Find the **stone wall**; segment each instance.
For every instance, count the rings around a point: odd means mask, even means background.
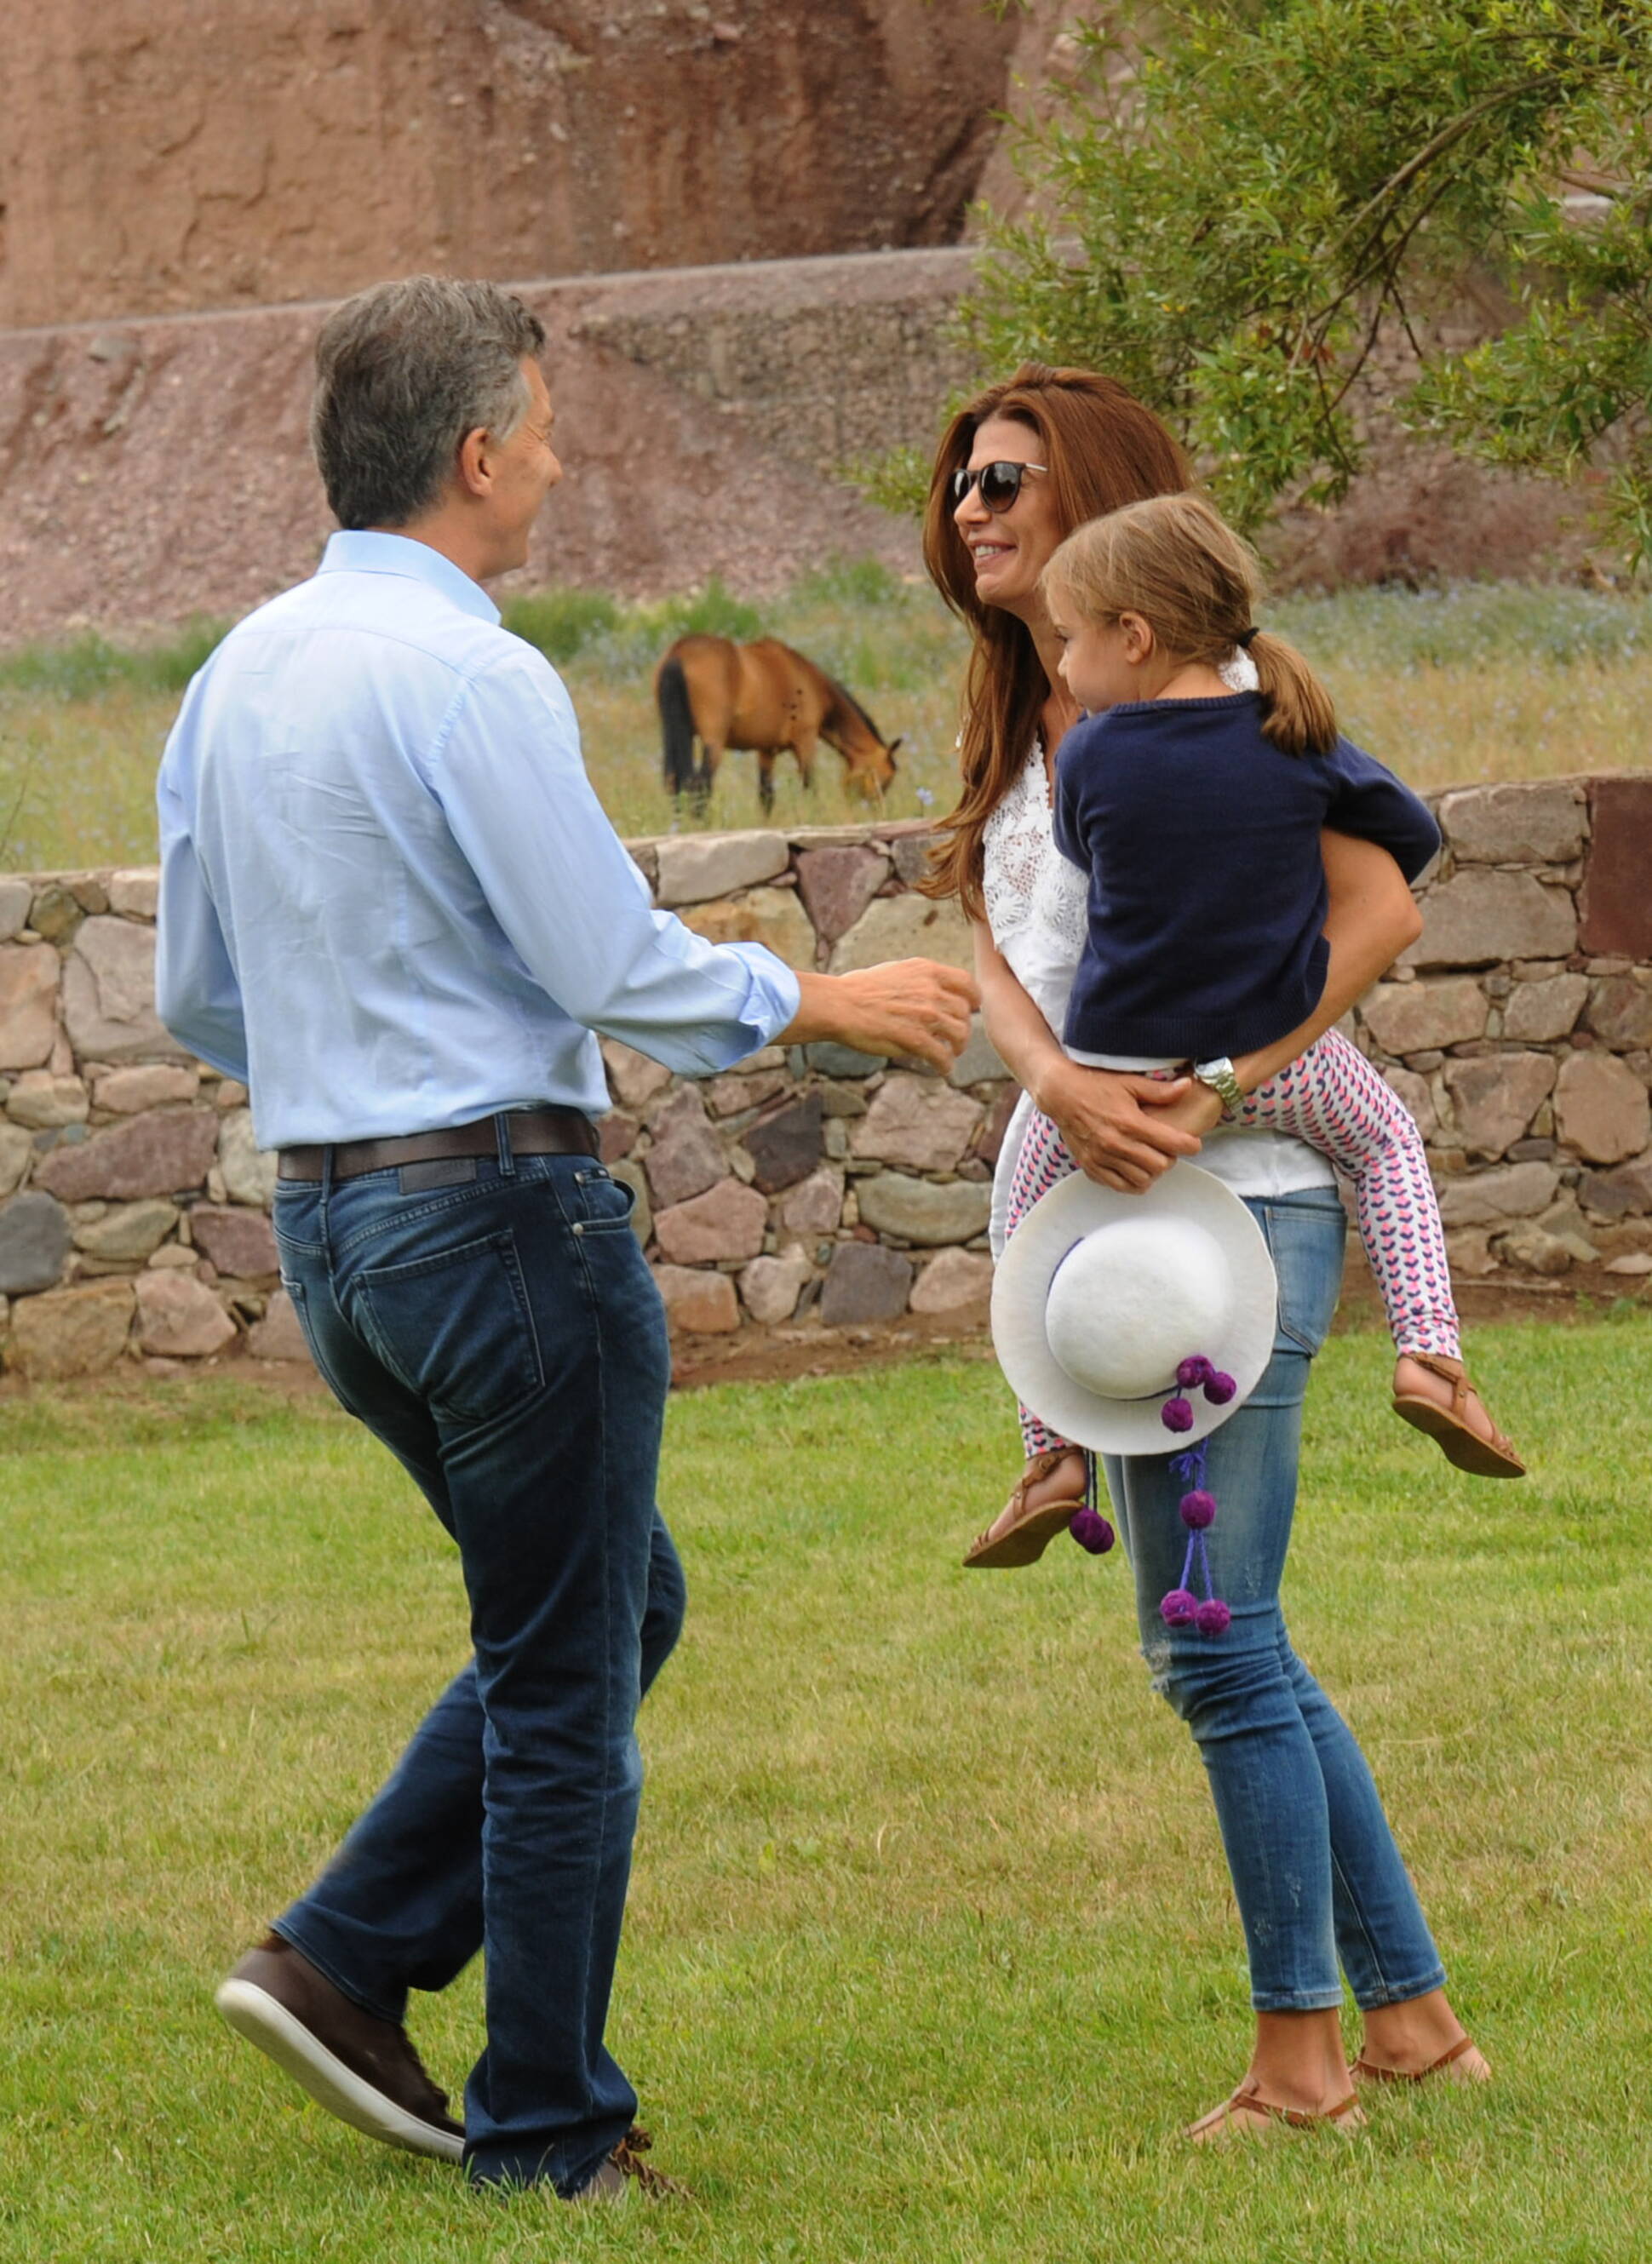
[[[1425,932],[1357,1012],[1354,1034],[1419,1120],[1428,1144],[1456,1275],[1554,1278],[1590,1266],[1628,1279],[1652,1274],[1652,903],[1644,881],[1652,848],[1652,779],[1631,774],[1468,788],[1437,798],[1447,849],[1422,894]]]
[[[905,571],[918,567],[916,527],[862,501],[828,476],[834,465],[901,441],[928,446],[959,365],[943,330],[968,270],[967,254],[921,250],[522,284],[519,288],[548,328],[546,359],[566,475],[535,526],[527,570],[506,585],[581,584],[635,595],[680,589],[716,575],[746,592],[771,591],[831,555],[877,555]],[[94,626],[119,635],[200,614],[238,614],[309,573],[333,525],[308,445],[307,421],[320,307],[0,333],[0,647]]]
[[[842,466],[899,444],[932,447],[948,395],[968,375],[950,322],[974,275],[970,250],[944,248],[572,278],[517,286],[548,328],[547,364],[566,476],[537,525],[521,584],[577,584],[637,595],[680,589],[716,574],[746,593],[768,592],[827,556],[873,555],[907,572],[919,568],[916,524],[873,508],[833,476]],[[199,615],[238,614],[309,572],[332,525],[307,443],[317,305],[0,331],[0,648],[96,626],[117,635]],[[1383,428],[1347,502],[1334,512],[1288,512],[1269,536],[1280,585],[1583,570],[1591,554],[1574,490],[1466,464]],[[1457,345],[1496,328],[1498,308],[1473,304],[1441,329]],[[1389,355],[1372,386],[1372,416],[1408,369]]]
[[[1464,1280],[1576,1281],[1626,1290],[1652,1273],[1652,900],[1643,881],[1652,845],[1652,778],[1619,776],[1462,789],[1439,798],[1448,848],[1423,890],[1424,935],[1350,1020],[1352,1032],[1418,1116],[1430,1146],[1457,1274]],[[255,1150],[244,1091],[181,1055],[152,1014],[154,874],[106,872],[0,879],[0,1354],[22,1375],[73,1375],[138,1358],[160,1368],[232,1356],[302,1357],[267,1221],[274,1162]],[[980,1319],[991,1271],[985,1242],[991,1169],[1015,1095],[981,1032],[947,1079],[827,1046],[766,1049],[726,1075],[682,1081],[626,1047],[604,1042],[615,1106],[602,1125],[603,1155],[637,1193],[636,1220],[680,1338],[825,1339],[931,1313]],[[658,896],[709,937],[761,940],[794,965],[841,970],[919,953],[967,964],[968,939],[957,912],[913,893],[926,853],[921,826],[680,836],[631,845]]]

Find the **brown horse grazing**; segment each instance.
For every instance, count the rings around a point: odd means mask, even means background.
[[[791,749],[806,789],[811,788],[818,741],[823,738],[844,758],[847,785],[870,799],[876,799],[895,774],[894,751],[900,739],[885,743],[871,720],[849,693],[808,658],[773,638],[741,644],[710,635],[689,635],[673,643],[656,671],[655,688],[664,734],[664,780],[674,796],[685,794],[703,807],[724,752],[731,747],[757,752],[761,807],[766,814],[773,808],[775,762],[782,749]]]

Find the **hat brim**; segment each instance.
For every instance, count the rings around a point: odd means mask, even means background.
[[[1022,1403],[1061,1436],[1101,1453],[1154,1456],[1184,1451],[1238,1412],[1270,1363],[1276,1328],[1277,1279],[1265,1237],[1244,1203],[1221,1181],[1193,1165],[1179,1162],[1141,1193],[1122,1193],[1077,1173],[1058,1185],[1036,1203],[1013,1232],[995,1269],[990,1311],[993,1345],[1005,1377]],[[1195,1414],[1191,1430],[1172,1434],[1161,1422],[1161,1411],[1174,1385],[1140,1400],[1108,1400],[1077,1382],[1055,1359],[1045,1332],[1045,1308],[1056,1270],[1077,1242],[1096,1228],[1157,1214],[1197,1223],[1219,1244],[1229,1266],[1234,1294],[1222,1342],[1186,1346],[1186,1354],[1202,1353],[1236,1381],[1236,1394],[1226,1405],[1214,1405],[1197,1390],[1187,1395]]]

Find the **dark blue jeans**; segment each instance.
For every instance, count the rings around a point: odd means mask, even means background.
[[[466,2168],[479,2183],[549,2181],[567,2195],[586,2181],[636,2115],[636,2094],[603,2043],[642,1780],[633,1724],[641,1695],[678,1636],[684,1601],[681,1571],[654,1497],[670,1354],[659,1298],[630,1225],[630,1193],[586,1157],[512,1158],[506,1151],[453,1184],[430,1186],[430,1171],[379,1172],[331,1186],[280,1181],[274,1207],[282,1273],[318,1367],[338,1397],[403,1462],[459,1546],[475,1656],[431,1710],[389,1780],[317,1882],[274,1927],[358,2004],[400,2022],[409,1989],[441,1989],[481,1948],[485,1956],[486,2045],[465,2090]]]
[[[1247,1941],[1255,2009],[1273,2012],[1327,2009],[1342,2002],[1339,1963],[1362,2007],[1407,2000],[1443,1985],[1445,1975],[1368,1767],[1354,1737],[1292,1646],[1278,1599],[1295,1510],[1302,1409],[1311,1362],[1328,1332],[1340,1288],[1345,1223],[1339,1196],[1330,1188],[1248,1203],[1270,1243],[1278,1282],[1277,1330],[1271,1362],[1243,1408],[1209,1439],[1206,1484],[1219,1506],[1206,1539],[1215,1589],[1233,1607],[1232,1627],[1219,1638],[1163,1625],[1159,1600],[1180,1581],[1187,1535],[1177,1511],[1184,1484],[1171,1473],[1168,1456],[1106,1459],[1106,1476],[1132,1564],[1143,1651],[1159,1691],[1189,1725],[1205,1765]]]

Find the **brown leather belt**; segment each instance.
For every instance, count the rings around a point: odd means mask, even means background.
[[[567,1107],[549,1107],[533,1111],[511,1111],[469,1124],[413,1135],[338,1143],[332,1149],[332,1179],[341,1180],[400,1166],[469,1157],[497,1157],[500,1150],[501,1126],[512,1156],[571,1155],[597,1156],[600,1148],[596,1128],[582,1113]],[[279,1175],[290,1180],[321,1182],[326,1146],[305,1145],[279,1151]]]

